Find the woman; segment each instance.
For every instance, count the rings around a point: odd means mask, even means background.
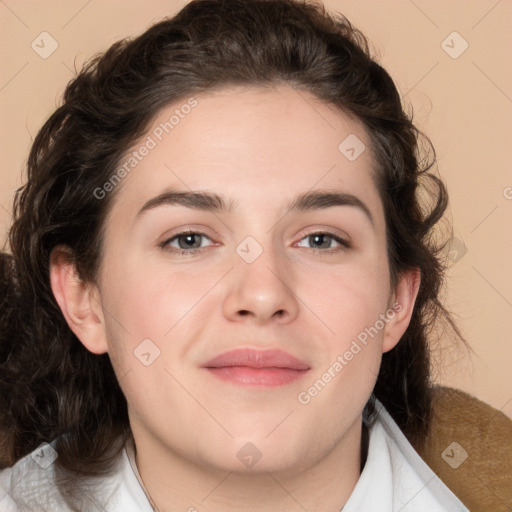
[[[448,204],[444,184],[429,171],[435,158],[421,160],[418,131],[402,108],[398,92],[386,71],[370,58],[365,38],[342,16],[328,15],[319,5],[285,0],[205,0],[188,3],[174,18],[160,22],[132,41],[121,41],[90,63],[67,87],[63,103],[40,130],[30,154],[28,183],[17,193],[10,242],[14,258],[3,260],[4,306],[2,310],[1,403],[4,459],[2,510],[285,510],[467,510],[412,449],[424,444],[432,412],[427,335],[435,321],[443,318],[461,335],[438,299],[444,269],[431,233]],[[430,209],[420,202],[420,191],[431,196]]]

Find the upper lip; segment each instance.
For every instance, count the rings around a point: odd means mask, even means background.
[[[281,368],[297,370],[306,370],[310,369],[310,365],[279,349],[265,350],[247,349],[241,348],[225,352],[215,357],[201,366],[208,368],[235,367],[243,366],[254,368]]]

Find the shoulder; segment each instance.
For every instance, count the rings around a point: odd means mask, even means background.
[[[461,501],[436,473],[428,466],[408,440],[382,404],[378,403],[378,419],[375,426],[375,450],[386,451],[389,461],[392,478],[394,495],[400,510],[429,511],[445,510],[456,511],[468,511]]]
[[[126,502],[126,490],[124,474],[126,457],[122,454],[118,462],[109,475],[100,477],[90,478],[67,474],[57,466],[58,453],[55,449],[56,444],[54,440],[51,444],[44,443],[31,453],[18,461],[15,465],[0,472],[0,512],[69,512],[74,509],[82,512],[127,510],[117,505]],[[66,487],[62,484],[67,481],[70,486]]]
[[[375,399],[375,414],[369,426],[369,442],[367,459],[357,484],[344,508],[344,512],[358,512],[362,510],[378,510],[382,512],[390,512],[398,510],[406,512],[468,512],[468,510],[446,485],[442,482],[421,458],[381,403]]]
[[[53,447],[54,443],[44,443],[31,453],[19,460],[15,465],[0,472],[0,510],[7,512],[30,511],[40,509],[49,510],[53,507],[61,507],[57,510],[63,510],[55,480],[55,472],[54,463],[58,455]]]
[[[434,471],[459,498],[472,510],[484,510],[503,511],[508,510],[512,499],[512,421],[500,411],[468,394],[456,389],[438,386],[434,390],[433,417],[430,431],[425,448],[419,453]]]

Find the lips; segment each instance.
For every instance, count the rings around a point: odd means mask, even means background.
[[[281,350],[235,349],[216,356],[202,366],[210,373],[221,380],[244,386],[277,386],[290,383],[304,376],[310,368],[308,364]]]

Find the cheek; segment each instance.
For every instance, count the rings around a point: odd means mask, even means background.
[[[170,271],[163,269],[152,269],[147,267],[139,270],[134,269],[121,275],[113,273],[106,286],[110,292],[104,304],[106,309],[110,314],[110,322],[116,323],[118,327],[122,327],[134,339],[152,337],[161,338],[171,331],[176,324],[182,321],[212,286],[215,276],[203,276],[190,271]]]
[[[347,411],[361,411],[375,384],[381,361],[383,335],[387,324],[382,318],[391,319],[388,313],[388,275],[386,271],[382,271],[381,262],[373,265],[356,265],[316,275],[316,279],[303,288],[304,297],[306,288],[310,292],[305,299],[322,322],[327,328],[321,330],[327,334],[319,340],[318,353],[315,370],[301,392],[299,403],[312,405],[310,412],[315,411],[319,414],[329,409],[329,423],[334,430],[344,424],[343,419]]]
[[[135,271],[111,272],[104,286],[110,291],[104,302],[104,311],[109,355],[117,375],[121,377],[131,371],[145,371],[145,364],[150,363],[151,372],[146,372],[143,379],[144,387],[150,386],[157,374],[152,370],[162,367],[176,369],[188,349],[196,340],[207,335],[203,332],[210,324],[207,317],[218,314],[220,297],[212,290],[225,273],[214,268],[202,273],[189,270],[171,270],[164,268],[153,268],[146,266],[143,270]]]
[[[297,295],[302,298],[305,305],[328,327],[329,337],[342,347],[349,340],[357,336],[362,330],[373,325],[387,309],[389,290],[387,261],[381,258],[370,261],[364,261],[362,257],[359,261],[347,265],[318,267],[314,273],[297,275],[298,283]]]

